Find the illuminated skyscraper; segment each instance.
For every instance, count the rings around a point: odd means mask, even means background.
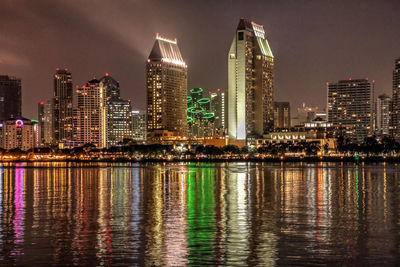
[[[215,119],[215,115],[210,109],[210,98],[203,97],[203,88],[193,88],[189,90],[189,95],[187,98],[187,104],[188,108],[187,111],[187,115],[189,130],[188,136],[192,138],[194,137],[198,137],[213,136],[215,127],[214,125]]]
[[[77,98],[78,106],[77,104],[76,140],[78,145],[82,145],[90,143],[95,145],[97,147],[102,148],[106,146],[107,131],[106,114],[106,106],[105,88],[101,82],[94,78],[83,86],[77,89]]]
[[[147,103],[147,129],[148,141],[153,142],[162,136],[171,135],[178,137],[187,137],[187,130],[187,66],[182,57],[176,39],[172,40],[161,37],[157,35],[155,43],[147,60],[146,69]]]
[[[147,112],[134,110],[133,112],[132,110],[132,139],[141,142],[146,141],[146,113]]]
[[[285,129],[290,128],[291,117],[290,116],[290,103],[288,102],[274,102],[274,127],[278,129],[287,128]]]
[[[266,37],[263,26],[246,20],[242,18],[239,23],[228,55],[228,129],[229,137],[234,140],[244,140],[248,137],[253,136],[261,136],[266,132],[273,128],[274,69],[274,58]]]
[[[41,145],[48,145],[53,143],[53,108],[52,103],[51,101],[47,101],[45,102],[43,101],[39,103],[38,108],[38,119],[40,127],[41,135],[40,133],[41,139]]]
[[[73,139],[73,128],[72,111],[73,91],[72,76],[70,72],[66,69],[57,69],[54,78],[53,116],[53,122],[54,136],[53,140],[56,142],[62,142],[69,141]]]
[[[332,123],[337,126],[346,127],[346,135],[354,141],[361,142],[373,131],[374,107],[374,82],[369,82],[368,79],[358,79],[354,80],[351,79],[347,80],[341,80],[336,83],[327,83],[327,112],[328,122]]]
[[[400,140],[400,58],[399,58],[395,60],[395,68],[393,72],[393,83],[392,102],[391,121],[391,125],[390,127],[392,132],[392,136],[397,140]]]
[[[390,112],[391,100],[391,98],[385,94],[381,94],[383,95],[378,96],[376,104],[376,130],[377,134],[382,135],[389,135]]]
[[[212,92],[210,95],[210,99],[211,101],[210,105],[211,110],[215,115],[215,128],[217,133],[220,134],[224,134],[226,127],[226,118],[225,113],[227,108],[226,107],[227,102],[225,96],[226,94],[218,88],[216,92]]]
[[[21,79],[5,75],[0,75],[0,121],[8,120],[11,118],[19,118],[21,115]]]
[[[107,138],[106,143],[108,147],[115,146],[122,142],[124,138],[132,138],[132,133],[131,102],[128,100],[123,100],[120,96],[120,92],[119,83],[114,79],[107,73],[104,77],[100,79],[100,85],[105,93],[106,97],[106,115],[107,133],[106,131]]]

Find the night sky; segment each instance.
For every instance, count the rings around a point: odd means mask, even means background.
[[[120,82],[122,97],[132,99],[133,109],[145,109],[145,61],[150,52],[157,32],[164,36],[178,39],[178,44],[188,67],[188,86],[211,90],[227,88],[227,55],[239,18],[244,17],[263,25],[275,58],[275,99],[279,101],[290,101],[293,110],[303,102],[325,108],[326,90],[325,82],[350,78],[368,78],[376,81],[375,86],[377,95],[384,92],[391,95],[392,72],[395,58],[400,57],[400,0],[386,1],[325,1],[321,0],[309,1],[296,0],[292,1],[243,0],[237,1],[198,0],[194,1],[154,0],[66,0],[62,1],[54,0],[0,0],[0,74],[6,74],[22,78],[23,116],[37,119],[37,103],[42,100],[50,99],[53,92],[53,75],[57,67],[67,68],[72,72],[74,85],[81,85],[94,76],[100,78],[107,72]]]

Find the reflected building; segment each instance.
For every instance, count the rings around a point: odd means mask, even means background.
[[[233,140],[245,140],[249,137],[261,136],[266,132],[274,128],[274,123],[273,103],[274,97],[274,58],[266,37],[265,31],[263,26],[242,18],[239,23],[234,36],[228,56],[228,128],[229,138]]]
[[[185,138],[188,132],[187,123],[187,66],[181,54],[176,40],[167,39],[157,35],[155,42],[146,63],[147,110],[147,142],[155,142],[164,136],[173,136],[177,138]]]

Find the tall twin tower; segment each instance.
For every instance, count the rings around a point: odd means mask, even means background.
[[[259,137],[273,128],[274,70],[274,58],[266,37],[263,26],[246,20],[242,18],[239,23],[228,54],[228,132],[230,140],[244,140],[254,137]],[[164,136],[170,136],[183,137],[187,136],[187,109],[186,105],[187,89],[187,66],[182,57],[176,41],[157,36],[155,43],[147,61],[146,73],[147,77],[147,129],[148,141],[155,141]]]

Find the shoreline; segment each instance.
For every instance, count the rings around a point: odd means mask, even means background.
[[[158,159],[154,158],[138,159],[114,158],[116,159],[36,159],[32,160],[28,159],[0,160],[0,164],[15,163],[63,163],[61,162],[70,163],[164,163],[162,162],[171,163],[185,162],[214,163],[237,162],[270,162],[274,163],[281,162],[303,162],[307,163],[328,162],[342,162],[359,164],[362,163],[381,163],[385,162],[390,163],[400,163],[400,157],[388,156],[370,156],[358,157],[358,159],[354,156],[341,157],[319,156],[306,156],[304,157],[269,157],[261,159],[259,158],[219,158],[211,159],[213,158],[199,159]]]

